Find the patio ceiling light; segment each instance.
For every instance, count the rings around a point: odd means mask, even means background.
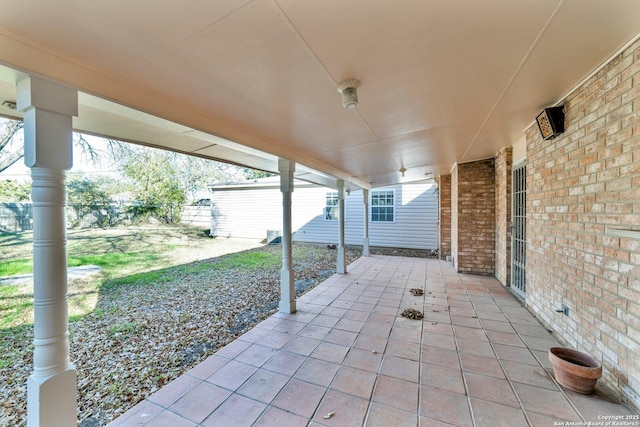
[[[404,177],[407,170],[403,165],[399,170],[399,173],[400,171],[402,177]]]
[[[337,89],[342,95],[343,105],[345,109],[354,109],[358,106],[357,88],[360,83],[357,79],[347,79],[342,81],[337,85]]]

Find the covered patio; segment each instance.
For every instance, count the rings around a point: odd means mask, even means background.
[[[296,426],[317,425],[340,426],[517,426],[552,426],[564,422],[602,422],[633,413],[599,384],[594,395],[586,396],[563,389],[555,382],[547,355],[548,348],[560,345],[500,282],[493,277],[458,274],[447,261],[418,258],[374,256],[361,258],[349,266],[349,273],[333,276],[297,300],[297,313],[291,314],[277,313],[230,344],[114,421],[109,426]],[[424,312],[424,320],[412,320],[399,316],[408,307]],[[424,296],[414,296],[408,291],[413,288],[424,289]]]
[[[65,194],[66,172],[72,168],[72,131],[78,131],[280,174],[283,243],[280,312],[168,389],[151,398],[127,417],[162,424],[163,417],[218,426],[226,413],[266,422],[280,415],[321,424],[375,424],[407,416],[410,422],[495,425],[500,420],[546,425],[554,419],[581,420],[627,411],[620,406],[588,410],[588,404],[604,400],[564,394],[545,370],[547,348],[556,344],[528,312],[532,313],[568,347],[588,353],[603,365],[602,382],[636,411],[640,406],[640,97],[640,2],[588,0],[416,2],[296,2],[288,0],[240,0],[177,3],[10,0],[0,16],[0,116],[24,121],[25,165],[31,168],[34,215],[34,370],[28,381],[28,426],[76,424],[77,375],[68,341]],[[429,181],[438,187],[439,261],[366,258],[374,192],[385,185]],[[338,190],[339,234],[322,243],[337,243],[339,274],[299,301],[295,301],[291,249],[294,178]],[[344,259],[344,194],[362,189],[363,257],[348,273]],[[427,314],[422,322],[397,317],[404,304],[415,304]],[[234,365],[246,371],[226,382],[221,378]],[[427,288],[424,299],[406,293],[413,286]],[[400,201],[394,196],[383,207],[391,212]],[[523,308],[506,288],[518,293],[527,308]]]

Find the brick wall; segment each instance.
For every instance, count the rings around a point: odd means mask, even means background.
[[[511,196],[512,190],[511,186],[512,174],[512,147],[501,149],[496,155],[495,162],[496,207],[496,222],[495,226],[496,238],[496,254],[495,277],[504,285],[510,285],[511,236]]]
[[[543,141],[536,126],[527,129],[527,233],[529,241],[527,251],[527,305],[570,346],[591,354],[604,365],[603,380],[637,408],[640,404],[640,238],[630,232],[628,237],[620,237],[617,228],[638,230],[640,226],[640,41],[616,58],[567,97],[564,103],[566,112],[565,133],[550,141]],[[570,308],[568,317],[556,312],[564,303]]]
[[[494,159],[480,161],[456,165],[452,174],[452,255],[457,272],[488,275],[493,275],[495,271],[495,172]]]
[[[439,251],[440,259],[446,259],[447,256],[451,256],[451,175],[443,175],[439,177],[439,240],[440,244]]]

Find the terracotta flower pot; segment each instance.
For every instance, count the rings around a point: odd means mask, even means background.
[[[583,394],[589,394],[593,393],[597,380],[602,376],[602,368],[600,363],[589,355],[571,349],[559,347],[554,347],[549,349],[548,357],[552,365],[555,377],[558,383],[571,390]]]

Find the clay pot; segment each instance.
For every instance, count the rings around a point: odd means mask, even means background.
[[[589,394],[593,393],[597,380],[602,376],[602,368],[600,363],[589,355],[571,349],[559,347],[554,347],[549,349],[548,357],[552,365],[555,377],[559,384],[573,391],[583,394]]]

